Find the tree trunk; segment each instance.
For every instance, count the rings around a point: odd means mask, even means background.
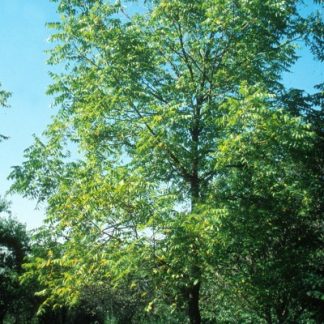
[[[202,99],[198,97],[196,106],[194,109],[192,125],[191,133],[192,145],[191,151],[192,155],[192,160],[191,181],[190,185],[191,189],[191,212],[195,212],[196,208],[200,201],[200,195],[199,162],[199,146],[200,124],[200,106],[202,103]],[[200,293],[200,281],[197,283],[192,285],[188,290],[188,313],[189,319],[191,324],[201,324],[201,318],[199,305]],[[195,280],[200,280],[201,274],[201,270],[198,265],[198,259],[192,266],[192,275]],[[199,255],[198,250],[193,253],[197,253]]]
[[[200,291],[200,282],[199,282],[188,289],[188,313],[189,319],[191,324],[201,324],[201,318],[199,305]],[[196,205],[199,200],[199,179],[197,173],[194,173],[191,185],[192,203],[192,212],[194,212]],[[201,274],[201,270],[198,265],[198,259],[196,263],[192,264],[192,269],[191,274],[195,280],[200,279]],[[193,252],[197,254],[197,251]]]
[[[199,283],[188,289],[188,314],[190,321],[191,324],[200,324],[201,322],[201,317],[200,313],[199,304],[200,285]]]

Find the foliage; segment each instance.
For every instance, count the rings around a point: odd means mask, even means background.
[[[321,252],[322,216],[319,209],[319,195],[313,191],[321,189],[321,183],[315,174],[312,174],[308,164],[314,152],[314,134],[310,130],[311,126],[303,125],[302,119],[289,117],[281,112],[272,112],[259,106],[255,100],[250,108],[238,109],[239,114],[229,130],[232,137],[224,142],[218,153],[218,164],[223,173],[219,178],[214,191],[213,198],[217,203],[222,202],[228,208],[230,216],[222,223],[224,227],[221,232],[227,234],[226,256],[230,271],[225,277],[247,299],[249,304],[254,304],[254,310],[268,322],[276,321],[283,322],[297,322],[304,311],[311,309],[315,301],[310,298],[312,286],[306,283],[307,276],[314,275],[311,263],[314,255]],[[225,168],[236,161],[241,161],[242,165],[235,170]],[[235,114],[235,102],[230,102],[228,116],[231,120],[231,112]],[[263,116],[253,115],[254,110],[259,110]],[[234,269],[229,267],[235,265]]]
[[[1,89],[1,82],[0,84],[0,107],[8,107],[8,103],[7,101],[11,94],[10,93],[6,91]],[[0,134],[0,142],[5,139],[7,139],[7,137],[5,136]]]
[[[1,89],[1,83],[0,85],[0,106],[4,107],[8,107],[7,101],[10,96],[10,93],[6,91]]]
[[[19,285],[19,276],[22,272],[21,266],[29,248],[29,238],[25,227],[17,221],[10,217],[0,216],[0,292],[0,318],[1,324],[4,320],[4,318],[13,318],[20,323],[26,323],[30,321],[37,306],[34,302],[34,298],[31,290],[32,286]]]
[[[293,113],[298,104],[280,83],[280,75],[296,61],[295,41],[306,40],[318,54],[319,17],[304,18],[298,12],[298,1],[226,1],[204,0],[146,1],[147,7],[139,13],[128,13],[121,0],[114,4],[101,0],[72,1],[57,1],[61,22],[49,24],[57,31],[52,37],[54,45],[48,64],[66,63],[65,73],[52,75],[54,82],[47,92],[56,96],[57,114],[45,132],[46,144],[38,139],[26,152],[24,165],[15,167],[11,175],[16,181],[11,189],[48,202],[46,234],[56,242],[53,249],[42,249],[41,256],[36,253],[26,265],[26,277],[37,277],[44,289],[38,293],[46,297],[43,306],[77,305],[88,290],[108,286],[106,293],[117,291],[123,303],[130,305],[136,295],[136,318],[167,322],[200,323],[201,319],[212,322],[297,321],[303,316],[317,316],[321,305],[317,276],[322,234],[318,190],[321,186],[318,147],[323,142],[315,128],[319,118],[311,119],[311,114]]]

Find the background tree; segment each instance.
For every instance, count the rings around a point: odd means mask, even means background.
[[[4,215],[3,210],[1,210],[2,215],[0,217],[0,292],[0,322],[4,323],[5,317],[11,324],[11,321],[22,323],[30,323],[38,306],[34,296],[33,295],[33,286],[21,285],[19,281],[19,277],[22,272],[22,265],[24,258],[27,254],[29,247],[29,237],[24,226],[12,218]]]
[[[127,279],[121,287],[115,287],[107,280],[103,280],[102,276],[91,276],[91,280],[86,283],[78,293],[79,299],[65,301],[65,299],[60,296],[68,294],[73,298],[75,295],[72,290],[67,291],[64,287],[52,293],[53,287],[58,286],[62,286],[61,281],[70,281],[73,275],[75,260],[69,264],[62,262],[57,262],[60,256],[64,256],[65,245],[58,241],[59,237],[45,228],[40,228],[33,234],[33,243],[27,261],[24,266],[25,271],[20,278],[23,284],[30,286],[38,281],[37,293],[39,304],[43,303],[37,314],[37,323],[51,323],[54,321],[60,323],[105,323],[108,321],[119,323],[128,323],[137,318],[138,322],[143,315],[141,311],[145,305],[140,305],[143,300],[143,290],[133,287],[129,292],[129,287],[132,283],[131,278]],[[50,275],[50,280],[45,279]],[[54,306],[52,311],[50,306]]]
[[[313,173],[309,163],[317,149],[316,146],[319,139],[311,130],[312,125],[308,125],[309,133],[302,135],[302,131],[292,126],[293,119],[283,120],[288,117],[280,112],[275,114],[261,109],[265,115],[263,119],[253,113],[259,104],[255,100],[251,108],[245,107],[243,116],[240,109],[235,123],[230,124],[229,133],[237,135],[225,140],[218,156],[219,167],[224,173],[216,183],[213,198],[216,203],[223,202],[231,215],[223,222],[221,231],[228,243],[225,250],[229,271],[226,278],[231,286],[241,292],[255,311],[268,322],[300,322],[305,313],[313,311],[319,316],[323,316],[321,309],[321,297],[311,298],[314,287],[306,277],[317,277],[317,289],[322,290],[321,265],[315,271],[313,262],[315,257],[319,265],[322,244],[321,233],[322,214],[319,209],[321,201],[315,190],[322,191],[322,185],[317,172]],[[225,167],[237,160],[243,161],[244,167],[233,171]],[[235,102],[231,102],[228,118],[235,112]],[[302,136],[302,140],[297,139]]]
[[[191,323],[200,323],[202,319],[216,321],[218,304],[210,310],[212,287],[220,287],[224,277],[229,288],[229,296],[248,296],[248,302],[260,321],[287,320],[294,316],[287,303],[297,277],[287,281],[285,288],[281,289],[294,266],[304,265],[299,254],[293,251],[299,239],[310,242],[306,249],[308,255],[316,254],[320,232],[312,228],[319,218],[317,202],[311,196],[319,182],[314,177],[298,179],[299,171],[307,169],[297,154],[312,155],[316,136],[303,116],[292,116],[282,98],[283,88],[279,76],[296,61],[295,41],[304,40],[314,45],[314,53],[318,48],[314,32],[321,26],[318,17],[304,18],[298,12],[299,1],[181,1],[148,1],[146,9],[137,14],[128,13],[121,0],[114,4],[98,0],[76,1],[57,1],[62,21],[49,25],[58,31],[52,38],[56,45],[51,52],[49,64],[66,63],[64,74],[53,75],[54,83],[48,92],[55,95],[59,111],[45,133],[47,140],[46,145],[37,139],[34,145],[26,151],[26,160],[21,167],[16,167],[11,176],[16,181],[12,189],[48,202],[47,222],[64,241],[63,254],[47,256],[46,261],[34,260],[34,266],[43,265],[44,274],[39,277],[53,292],[47,301],[72,304],[80,298],[80,292],[98,277],[120,287],[131,277],[129,288],[138,287],[146,293],[147,311],[163,319],[164,314],[174,314],[174,321],[184,320],[182,316],[187,315]],[[50,269],[57,264],[65,268],[57,278],[48,277],[46,269]],[[79,159],[71,159],[68,152],[71,147],[78,149]],[[309,224],[309,231],[300,236],[298,230]],[[301,307],[301,298],[297,297],[295,310]],[[239,313],[236,320],[243,321],[245,314]],[[304,288],[302,296],[310,292]]]

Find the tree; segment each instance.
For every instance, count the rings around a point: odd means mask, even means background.
[[[51,53],[49,64],[66,63],[64,74],[53,75],[54,82],[48,92],[55,95],[59,111],[45,133],[47,142],[36,139],[34,145],[26,151],[26,160],[21,167],[15,167],[11,177],[16,179],[12,189],[48,202],[47,220],[50,230],[64,240],[64,253],[56,257],[48,256],[44,269],[60,264],[65,269],[59,278],[43,277],[52,293],[49,302],[60,298],[72,304],[80,297],[80,293],[94,278],[109,281],[116,288],[131,278],[130,290],[139,287],[150,301],[145,310],[159,316],[174,313],[177,320],[186,312],[191,323],[201,323],[201,312],[206,320],[209,301],[201,304],[201,296],[206,296],[213,281],[220,285],[216,274],[221,274],[237,294],[239,278],[249,277],[247,289],[255,308],[260,297],[262,309],[257,309],[257,316],[271,322],[273,309],[266,306],[277,297],[265,294],[264,284],[269,278],[258,277],[263,272],[270,277],[270,270],[258,255],[255,259],[260,267],[256,269],[257,279],[252,277],[254,254],[266,247],[266,264],[276,259],[275,242],[283,236],[275,231],[281,219],[275,206],[284,214],[285,198],[298,202],[290,216],[292,225],[303,211],[307,214],[316,205],[309,195],[315,184],[309,182],[305,188],[309,201],[297,200],[303,189],[303,182],[294,183],[300,163],[294,149],[310,154],[315,136],[303,116],[292,116],[282,98],[283,87],[279,76],[296,61],[295,42],[301,39],[311,43],[315,53],[318,47],[312,36],[319,26],[318,17],[304,18],[298,12],[299,1],[227,1],[203,0],[147,1],[140,13],[128,13],[121,0],[113,4],[98,0],[77,1],[57,1],[62,21],[49,25],[57,30],[52,39],[56,44]],[[242,236],[246,248],[241,268],[228,273],[228,266],[234,270]],[[282,269],[276,264],[280,283],[284,281]],[[261,233],[254,243],[251,235],[256,229]],[[78,151],[78,158],[72,159],[68,150]],[[268,249],[266,243],[269,236],[271,243]],[[260,201],[266,204],[260,209]]]
[[[296,128],[292,125],[293,119],[283,120],[288,117],[281,113],[275,114],[265,110],[264,118],[253,114],[258,105],[255,101],[251,110],[244,108],[244,116],[252,115],[246,119],[240,114],[229,130],[231,134],[238,133],[224,143],[218,157],[219,169],[225,172],[219,178],[220,185],[216,186],[213,196],[216,202],[224,202],[230,215],[223,223],[221,232],[225,234],[226,248],[226,255],[229,271],[226,277],[234,288],[239,290],[246,297],[257,313],[269,323],[276,322],[298,322],[317,303],[322,303],[319,297],[317,302],[310,297],[313,286],[306,282],[306,277],[315,275],[311,260],[315,257],[318,263],[322,244],[321,233],[322,214],[319,209],[321,202],[319,197],[323,189],[317,173],[312,171],[309,164],[316,150],[314,144],[318,139],[314,133],[307,135],[315,138],[304,137],[300,142],[298,136],[304,136],[301,129]],[[223,167],[240,159],[245,167],[234,171]],[[235,112],[235,102],[231,102],[229,116]],[[318,272],[317,277],[318,288],[322,279]],[[323,314],[318,305],[316,311]],[[308,125],[310,131],[312,126]]]
[[[27,287],[34,297],[34,303],[36,306],[32,314],[34,323],[45,324],[49,324],[55,322],[61,324],[86,323],[104,323],[102,314],[97,314],[94,309],[87,307],[88,303],[85,302],[86,298],[84,297],[70,309],[58,296],[51,306],[55,306],[52,308],[48,306],[48,299],[49,295],[47,289],[51,289],[47,284],[45,277],[49,277],[53,287],[55,282],[60,280],[62,276],[66,277],[63,271],[67,268],[61,267],[61,263],[50,264],[46,258],[57,258],[64,253],[64,245],[60,242],[56,241],[54,235],[40,227],[36,230],[34,230],[31,239],[30,251],[25,259],[23,270],[20,275],[19,280],[22,287]]]
[[[28,287],[20,284],[19,280],[19,276],[22,272],[22,266],[23,260],[27,253],[29,246],[29,238],[25,226],[10,217],[6,217],[0,216],[0,292],[0,322],[4,324],[4,318],[9,316],[22,323],[28,322],[33,316],[36,306],[34,302],[34,298],[31,290],[32,286]]]

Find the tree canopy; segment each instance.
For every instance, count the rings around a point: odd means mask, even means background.
[[[48,231],[61,243],[59,251],[49,249],[45,255],[30,258],[26,276],[38,276],[44,288],[45,304],[74,305],[81,299],[85,291],[108,285],[107,291],[126,290],[131,299],[135,295],[140,309],[129,321],[196,322],[297,322],[310,318],[323,319],[322,265],[319,264],[323,234],[321,225],[322,157],[319,148],[323,142],[318,104],[322,95],[308,96],[286,89],[281,81],[282,72],[290,69],[297,59],[296,42],[304,41],[321,60],[320,34],[323,29],[319,15],[304,17],[298,11],[299,0],[275,1],[241,0],[228,1],[202,0],[146,1],[139,13],[128,12],[124,2],[56,0],[61,21],[48,24],[55,30],[49,64],[65,64],[64,73],[52,74],[53,82],[47,93],[54,95],[58,112],[45,132],[46,142],[36,138],[33,146],[26,150],[24,163],[14,168],[11,177],[16,181],[11,189],[46,202]]]

